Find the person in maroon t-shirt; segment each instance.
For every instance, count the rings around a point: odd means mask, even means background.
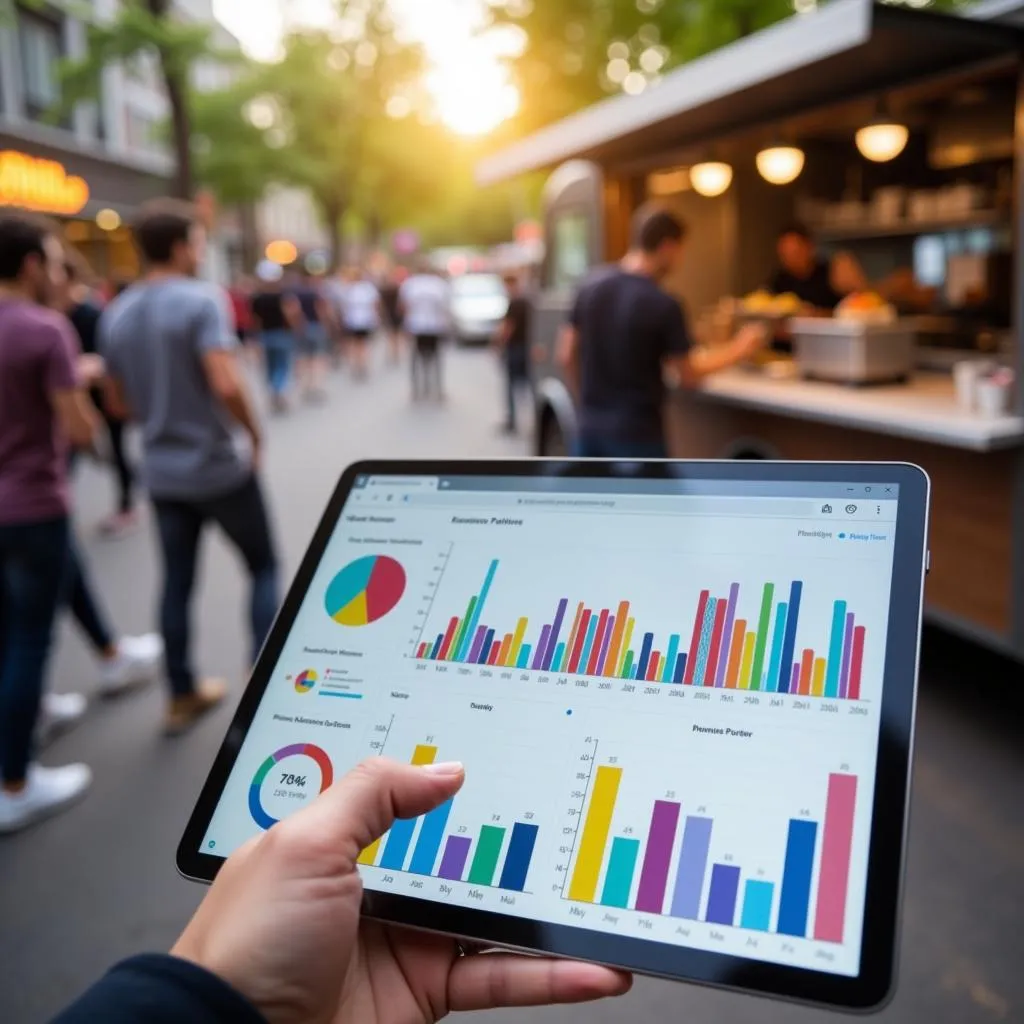
[[[84,764],[48,769],[33,762],[33,738],[38,719],[52,630],[66,577],[69,546],[68,443],[87,448],[93,443],[97,420],[76,367],[79,347],[67,318],[45,307],[65,275],[61,244],[44,226],[22,215],[0,213],[0,833],[15,831],[65,806],[88,790],[92,774]]]

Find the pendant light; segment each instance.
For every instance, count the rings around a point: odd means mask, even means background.
[[[805,164],[805,152],[796,146],[779,145],[760,150],[756,159],[758,171],[765,180],[774,185],[786,185],[796,180],[802,172]]]
[[[690,169],[690,180],[695,191],[702,196],[709,197],[716,197],[721,195],[729,189],[733,179],[733,168],[729,164],[718,161],[708,161],[694,165]]]
[[[909,130],[907,126],[894,121],[890,118],[880,117],[856,131],[856,145],[861,154],[867,159],[877,163],[885,163],[893,160],[903,152],[909,140]]]

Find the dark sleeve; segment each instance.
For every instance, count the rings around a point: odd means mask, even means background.
[[[681,303],[672,299],[666,308],[666,325],[664,333],[664,349],[663,356],[679,356],[688,354],[693,347],[687,315]]]
[[[582,327],[584,309],[586,298],[586,288],[581,288],[578,292],[576,296],[570,316],[569,322],[578,332]]]
[[[187,1024],[266,1024],[265,1019],[239,994],[215,976],[191,963],[168,956],[147,955],[133,958],[118,965],[54,1020],[52,1024]]]
[[[88,354],[94,354],[98,352],[98,328],[101,312],[98,308],[88,303],[83,303],[77,307],[72,318],[72,322],[80,339],[82,352]]]
[[[788,283],[784,278],[784,273],[781,268],[775,271],[770,280],[767,286],[767,290],[774,295],[784,294],[789,290]]]

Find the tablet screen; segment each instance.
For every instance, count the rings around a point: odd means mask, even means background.
[[[467,766],[467,784],[454,800],[422,818],[400,822],[360,857],[366,888],[567,926],[846,976],[859,974],[899,487],[895,484],[698,480],[363,476],[358,478],[330,538],[203,840],[201,852],[226,857],[239,845],[304,805],[362,759],[376,754],[414,763],[459,760]]]

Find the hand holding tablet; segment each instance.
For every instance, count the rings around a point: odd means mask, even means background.
[[[192,877],[211,881],[234,850],[244,850],[212,892],[215,904],[231,897],[236,876],[263,871],[315,817],[331,835],[363,774],[336,783],[369,755],[412,763],[402,777],[436,778],[427,767],[457,760],[468,768],[465,788],[395,803],[399,821],[336,835],[329,855],[358,868],[365,891],[362,912],[378,921],[648,973],[854,1009],[876,1007],[893,988],[924,568],[928,480],[914,467],[884,465],[511,463],[364,464],[346,472],[311,546],[182,840],[178,867]],[[544,1000],[614,992],[615,973],[580,974],[579,966],[556,969],[565,990],[541,993]],[[405,940],[452,954],[451,939]],[[212,911],[203,908],[191,935],[201,935]]]

